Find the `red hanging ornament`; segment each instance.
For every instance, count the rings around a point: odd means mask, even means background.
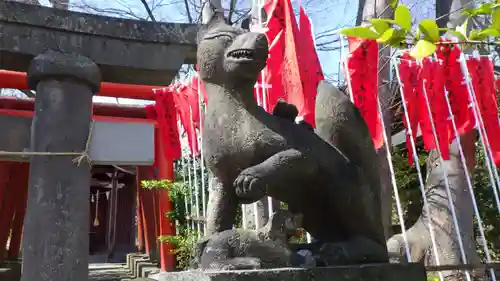
[[[309,123],[315,128],[315,103],[317,92],[317,88],[320,81],[324,80],[324,76],[322,70],[318,57],[314,43],[314,37],[312,30],[311,22],[303,7],[300,7],[300,39],[300,61],[299,59],[300,64],[301,76],[303,83],[304,97],[306,110],[305,111],[304,120]]]
[[[166,88],[156,91],[154,96],[155,100],[155,105],[156,115],[159,126],[159,133],[161,137],[160,139],[165,145],[164,156],[168,159],[177,159],[181,157],[181,149],[178,130],[177,129],[177,115],[175,107],[174,100],[172,93]]]
[[[402,84],[402,88],[405,101],[406,110],[405,114],[409,117],[409,125],[405,115],[402,119],[406,129],[406,144],[408,152],[408,162],[410,166],[414,166],[414,151],[411,141],[415,142],[420,117],[419,114],[420,112],[418,107],[423,106],[418,103],[418,98],[422,93],[422,84],[420,78],[420,66],[416,63],[415,59],[411,58],[407,53],[401,57],[401,61],[398,68]],[[409,133],[411,127],[411,136]]]
[[[383,137],[382,123],[378,109],[378,45],[375,40],[370,40],[354,38],[348,38],[349,44],[349,55],[346,63],[348,75],[348,80],[354,103],[359,110],[369,129],[375,149],[379,149],[384,144]]]
[[[500,168],[500,128],[498,112],[498,107],[496,99],[494,80],[494,69],[491,60],[487,57],[481,57],[479,60],[474,58],[469,59],[467,63],[473,86],[476,97],[478,112],[481,115],[488,142],[493,156],[493,160],[496,166]]]
[[[267,31],[265,32],[269,42],[272,42],[279,32],[285,28],[284,0],[270,0],[265,3],[263,8],[266,14],[266,27]]]
[[[285,37],[284,56],[283,66],[282,70],[284,91],[286,92],[288,98],[287,102],[295,105],[299,112],[299,116],[305,116],[310,113],[309,108],[305,99],[301,76],[301,72],[299,66],[299,62],[298,55],[300,51],[298,41],[296,37],[299,33],[297,24],[290,0],[282,0],[285,23],[284,33]]]
[[[189,147],[192,155],[198,155],[198,143],[196,131],[195,124],[193,120],[193,112],[194,108],[191,107],[188,96],[188,92],[191,88],[184,85],[177,85],[172,93],[177,111],[180,117],[181,123],[183,127],[187,134]]]
[[[461,53],[460,47],[457,45],[443,45],[438,48],[436,55],[442,62],[441,66],[443,75],[445,80],[445,87],[448,93],[448,97],[457,130],[459,136],[468,132],[474,129],[475,123],[473,112],[471,106],[472,102],[470,100],[468,90],[466,85],[464,82],[464,76],[462,72],[459,60]],[[450,142],[455,139],[455,133],[450,119],[449,129],[450,127]]]
[[[192,116],[193,124],[195,128],[200,129],[200,123],[201,125],[200,118],[201,118],[200,113],[200,106],[199,97],[198,93],[197,88],[193,87],[193,84],[189,84],[191,85],[186,86],[183,92],[183,93],[186,97],[188,104],[192,111]]]
[[[263,87],[267,87],[265,91],[266,95],[265,96],[267,108],[266,109],[267,112],[272,112],[279,99],[287,100],[287,96],[284,90],[283,85],[283,80],[282,71],[284,56],[284,47],[285,43],[284,39],[284,31],[282,30],[275,36],[274,41],[270,41],[269,52],[269,56],[267,60],[266,68],[264,70],[264,80],[260,75],[257,83]]]
[[[432,126],[433,124],[436,133],[441,155],[444,160],[449,160],[449,143],[450,139],[449,134],[449,120],[448,122],[449,113],[444,90],[444,76],[442,72],[443,68],[436,61],[432,61],[428,58],[425,58],[422,63],[422,75],[425,91],[419,100],[419,101],[424,112],[422,112],[421,117],[420,126],[425,146],[429,150],[437,147]],[[430,106],[431,116],[429,116],[428,107],[429,109]],[[426,102],[425,93],[428,97]]]
[[[203,97],[205,104],[208,104],[208,96],[205,87],[204,82],[199,79],[198,75],[195,75],[192,77],[191,84],[195,92],[199,92],[200,91]],[[196,71],[198,72],[199,70],[197,64],[196,67]]]

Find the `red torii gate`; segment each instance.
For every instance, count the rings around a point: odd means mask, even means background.
[[[144,107],[130,106],[111,104],[94,103],[93,110],[93,119],[105,121],[140,122],[147,122],[155,125],[155,141],[158,145],[155,149],[159,150],[157,162],[158,173],[156,178],[150,167],[137,167],[137,195],[138,247],[140,251],[144,250],[149,256],[154,249],[158,236],[175,235],[175,226],[164,214],[172,209],[167,190],[145,190],[140,187],[140,181],[150,179],[163,179],[174,180],[173,159],[164,156],[165,143],[160,140],[157,121],[146,118],[146,111]],[[24,217],[26,206],[29,169],[29,164],[3,161],[0,165],[0,263],[4,257],[15,258],[19,256],[20,247]],[[101,82],[101,90],[98,95],[111,97],[150,100],[154,100],[153,89],[160,86],[120,84]],[[0,114],[16,116],[33,116],[34,100],[30,99],[19,99],[11,97],[0,97]],[[21,90],[29,90],[26,73],[4,70],[0,70],[0,88],[9,88]],[[162,271],[170,270],[175,267],[175,258],[170,252],[171,246],[165,243],[160,243],[160,262]],[[6,256],[6,246],[10,230],[12,229],[11,238],[8,251]]]

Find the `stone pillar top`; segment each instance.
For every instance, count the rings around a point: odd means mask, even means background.
[[[80,81],[88,85],[94,94],[98,92],[101,84],[101,73],[98,65],[88,58],[76,53],[67,53],[53,50],[49,50],[35,57],[30,64],[28,72],[28,84],[31,89],[36,89],[37,83],[44,79],[61,77],[60,78],[68,77]]]

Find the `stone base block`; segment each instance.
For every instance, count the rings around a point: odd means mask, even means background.
[[[152,274],[159,273],[160,271],[160,269],[155,265],[140,265],[138,269],[139,277],[144,277],[142,278],[148,277]]]
[[[132,270],[132,260],[135,259],[139,258],[142,259],[147,257],[147,255],[142,253],[130,253],[126,255],[126,266],[131,272]]]
[[[133,276],[137,276],[137,264],[140,262],[149,262],[149,258],[147,257],[132,257],[131,260],[131,264],[130,268],[129,268],[132,275]]]
[[[141,275],[142,271],[143,268],[150,267],[156,267],[157,269],[157,266],[153,263],[149,261],[138,261],[135,266],[134,271],[133,277],[144,277],[146,276]]]
[[[21,272],[22,262],[20,261],[7,261],[3,264],[0,264],[0,281],[19,281],[21,277]]]
[[[132,260],[132,268],[131,273],[132,271],[132,276],[136,277],[138,276],[137,271],[137,266],[141,263],[148,263],[150,262],[148,258],[137,258]]]
[[[158,275],[158,281],[426,281],[426,271],[422,264],[411,264],[407,265],[395,264],[372,264],[370,265],[328,267],[308,269],[294,268],[287,268],[263,270],[220,271],[188,271],[171,273],[163,272]]]

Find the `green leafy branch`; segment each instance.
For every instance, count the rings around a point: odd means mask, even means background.
[[[195,231],[188,231],[185,229],[183,229],[180,235],[162,236],[158,237],[158,240],[162,243],[169,243],[172,247],[170,253],[176,255],[177,265],[178,268],[186,268],[189,264],[192,258],[193,251],[198,239],[198,233]]]
[[[179,270],[187,267],[192,256],[193,251],[199,236],[197,231],[189,227],[192,222],[188,219],[189,211],[184,200],[191,202],[193,196],[200,196],[200,194],[193,194],[190,190],[188,175],[185,166],[178,165],[179,161],[175,167],[175,181],[165,180],[147,180],[141,182],[142,188],[151,190],[168,191],[169,198],[172,203],[172,210],[164,214],[172,222],[176,221],[176,235],[159,236],[158,239],[161,243],[169,243],[172,247],[171,254],[175,255],[177,260],[176,266]],[[206,168],[203,174],[201,168],[197,168],[196,172],[199,178],[204,177],[206,182],[208,182],[208,176]],[[237,214],[241,218],[241,211]],[[195,208],[199,206],[191,206],[191,208]]]
[[[159,236],[158,239],[161,243],[169,243],[172,247],[171,254],[175,255],[177,260],[176,267],[181,269],[187,267],[191,258],[193,248],[197,241],[198,235],[196,231],[190,230],[188,225],[189,223],[186,218],[188,214],[188,210],[186,210],[185,200],[190,201],[190,196],[189,187],[184,179],[185,174],[176,168],[175,173],[176,181],[166,180],[147,180],[141,181],[142,188],[151,190],[168,191],[169,198],[172,203],[172,210],[164,214],[172,222],[176,221],[177,223],[176,227],[177,235]]]
[[[175,221],[184,222],[186,219],[186,213],[184,201],[185,199],[189,200],[189,195],[188,186],[182,181],[160,180],[145,180],[140,182],[143,188],[152,190],[153,189],[164,189],[168,191],[169,198],[172,203],[173,209],[165,214],[171,221]]]
[[[412,18],[410,10],[406,5],[400,4],[398,0],[393,0],[389,3],[394,9],[394,19],[384,19],[376,18],[370,20],[370,25],[342,29],[340,33],[349,37],[355,37],[375,40],[379,43],[400,49],[406,49],[408,46],[413,45],[410,55],[415,58],[423,58],[434,54],[438,45],[443,45],[450,44],[450,42],[440,42],[440,32],[446,32],[458,38],[458,44],[476,45],[481,44],[487,44],[500,45],[500,41],[488,42],[487,39],[492,37],[496,39],[500,36],[500,0],[496,0],[492,2],[483,3],[474,9],[464,9],[462,14],[468,16],[463,25],[454,30],[446,28],[439,28],[435,19],[425,19],[420,21],[415,31],[412,31]],[[470,20],[478,16],[484,16],[491,17],[491,25],[481,29],[475,29],[467,33],[467,27]]]
[[[141,183],[142,188],[149,189],[169,189],[173,183],[171,180],[142,180]]]

